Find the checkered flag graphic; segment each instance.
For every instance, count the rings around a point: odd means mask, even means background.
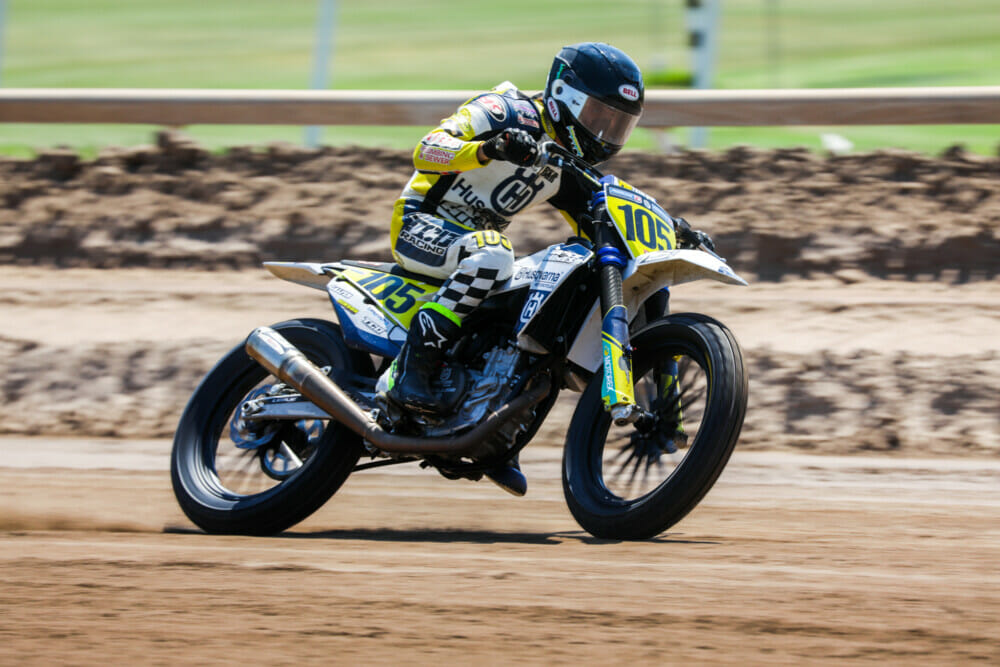
[[[455,272],[439,290],[435,300],[439,304],[449,309],[462,319],[475,309],[501,281],[498,277],[499,273],[497,269],[477,267],[474,274]]]

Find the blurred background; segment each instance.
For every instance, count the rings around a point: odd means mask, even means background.
[[[717,484],[692,514],[656,540],[628,544],[594,540],[577,529],[563,499],[559,460],[576,394],[566,391],[520,461],[531,482],[528,496],[516,501],[489,484],[453,481],[411,465],[364,471],[308,520],[275,539],[203,535],[184,517],[173,495],[168,468],[173,434],[185,404],[205,373],[256,326],[302,317],[334,318],[326,294],[272,278],[261,261],[387,260],[391,205],[412,173],[412,149],[427,127],[325,127],[320,149],[305,149],[302,126],[196,126],[176,131],[145,125],[0,124],[0,590],[0,664],[585,664],[687,664],[1000,663],[1000,335],[1000,125],[712,128],[704,135],[710,151],[690,151],[692,129],[640,130],[606,168],[711,234],[748,289],[701,281],[672,290],[672,310],[705,313],[728,324],[741,344],[750,377],[750,402],[737,449]],[[637,59],[651,86],[692,86],[696,81],[686,0],[423,0],[0,0],[0,87],[308,89],[442,89],[485,90],[507,79],[528,91],[540,89],[560,46],[587,40],[611,41]],[[720,0],[710,85],[724,89],[1000,85],[1000,0]],[[508,231],[520,255],[563,240],[571,231],[551,206],[521,213]],[[328,71],[317,78],[314,51],[329,39]],[[324,6],[332,31],[322,35]]]
[[[711,128],[700,139],[692,128],[638,131],[622,154],[603,166],[710,233],[735,270],[755,282],[752,296],[696,285],[678,291],[675,308],[707,312],[731,325],[747,349],[755,390],[741,446],[842,452],[1000,452],[1000,352],[995,337],[996,280],[1000,277],[999,125]],[[277,309],[269,294],[285,294],[258,269],[262,260],[390,259],[387,233],[392,204],[412,172],[411,151],[427,127],[323,127],[324,148],[303,148],[307,132],[300,126],[186,126],[181,133],[148,125],[0,124],[0,275],[9,294],[0,343],[12,351],[7,385],[0,390],[10,406],[0,432],[168,437],[197,377],[233,342],[261,323],[307,314],[329,318],[328,304],[311,293],[280,301]],[[619,45],[644,67],[650,87],[784,88],[985,86],[1000,72],[1000,15],[995,1],[591,0],[505,3],[502,12],[480,3],[430,1],[258,0],[220,4],[195,0],[0,0],[0,83],[5,87],[485,90],[511,79],[523,90],[540,90],[557,49],[568,43],[601,39]],[[522,255],[564,238],[566,224],[551,206],[526,210],[507,232]],[[252,274],[259,283],[229,296],[193,295],[171,284],[196,271]],[[64,279],[46,266],[83,271],[70,304],[51,285]],[[119,294],[117,270],[151,295]],[[43,425],[30,408],[42,394]],[[134,270],[154,270],[143,289]],[[25,267],[41,268],[41,281],[25,274]]]
[[[310,88],[323,3],[315,0],[216,2],[193,0],[6,0],[0,82],[4,87]],[[401,0],[331,1],[333,29],[327,86],[342,89],[487,89],[507,79],[525,90],[540,90],[558,46],[588,40],[611,42],[629,53],[643,68],[650,86],[686,86],[694,75],[685,0],[621,0],[612,4],[598,0],[508,1],[500,11],[493,4],[431,0],[415,4]],[[714,87],[728,89],[994,85],[1000,68],[1000,17],[996,0],[956,0],[947,3],[907,0],[816,2],[809,0],[724,0],[715,21],[718,37],[711,80]],[[707,144],[714,149],[733,145],[822,147],[820,135],[833,132],[846,138],[858,151],[889,146],[934,153],[957,142],[981,154],[995,154],[999,134],[995,125],[819,128],[713,128]],[[149,143],[152,128],[144,126],[0,125],[0,152],[24,156],[39,146],[70,145],[92,155],[99,146]],[[211,126],[186,128],[197,141],[211,148],[279,140],[302,142],[301,129],[284,127]],[[324,130],[324,143],[408,147],[418,140],[423,128],[339,127]],[[642,129],[630,141],[630,150],[660,148],[663,140]],[[677,144],[688,144],[688,133],[677,129],[668,139]]]

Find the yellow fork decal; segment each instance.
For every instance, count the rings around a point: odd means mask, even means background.
[[[602,401],[607,410],[619,405],[634,405],[635,401],[630,357],[627,346],[628,330],[625,307],[615,305],[605,316],[602,326],[602,341],[604,381],[602,385]]]

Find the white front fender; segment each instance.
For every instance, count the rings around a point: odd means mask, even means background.
[[[703,279],[710,279],[733,285],[748,286],[747,282],[736,274],[722,259],[703,251],[686,249],[657,251],[640,256],[637,260],[631,261],[623,273],[623,295],[630,319],[634,319],[640,305],[656,292],[665,287]],[[601,334],[601,316],[597,302],[592,309],[586,323],[570,349],[567,359],[592,372],[596,372],[600,367],[602,359]]]

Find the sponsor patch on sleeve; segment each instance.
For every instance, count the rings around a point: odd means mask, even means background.
[[[493,94],[488,94],[475,99],[475,103],[482,107],[488,112],[490,116],[498,122],[503,122],[507,117],[507,113],[506,106],[502,99],[497,95]]]
[[[443,131],[434,131],[424,137],[422,144],[426,146],[442,148],[453,150],[459,150],[462,146],[464,142]]]
[[[468,118],[471,131],[468,135],[462,134],[470,138],[477,137],[486,133],[493,129],[493,123],[491,115],[479,104],[472,102],[461,109],[460,113],[465,114]]]
[[[418,154],[419,158],[425,161],[445,165],[450,164],[455,156],[455,152],[437,147],[428,145],[422,145],[421,149]]]
[[[517,99],[510,102],[516,112],[517,120],[520,125],[530,127],[536,129],[540,127],[538,120],[538,115],[537,111],[532,103],[526,100]]]

